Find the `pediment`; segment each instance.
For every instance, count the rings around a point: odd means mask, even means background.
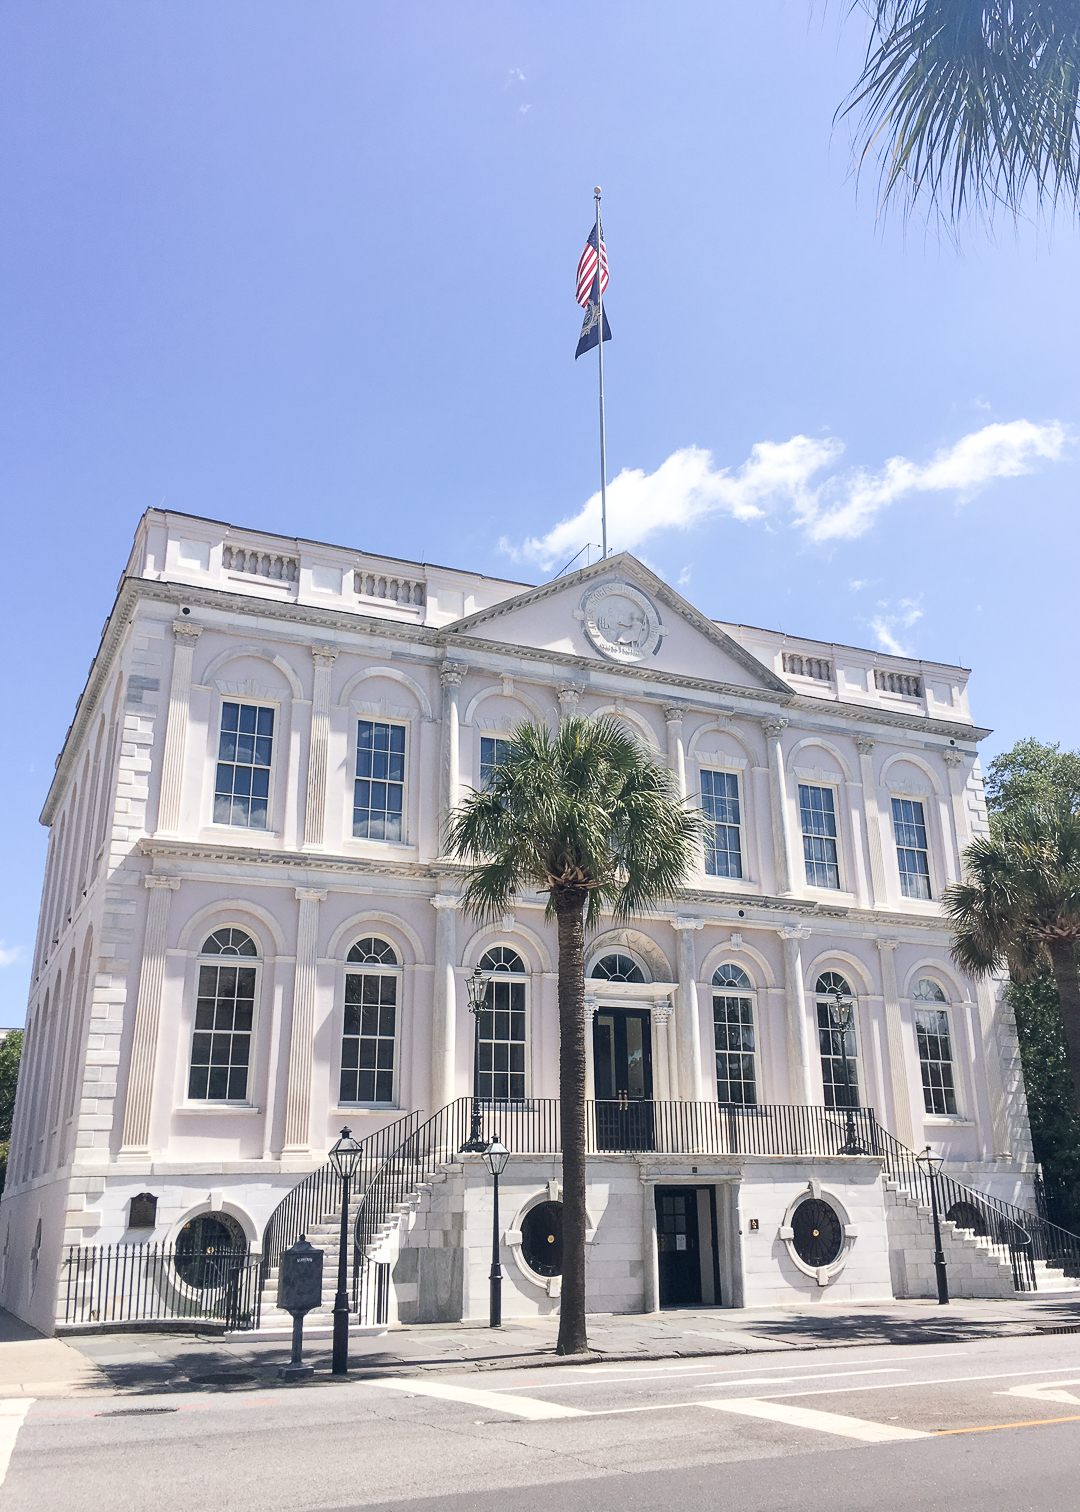
[[[791,690],[784,681],[628,552],[516,595],[514,597],[444,626],[441,634],[450,640],[460,637],[547,652],[555,658],[593,661],[599,666],[633,668],[790,696]]]

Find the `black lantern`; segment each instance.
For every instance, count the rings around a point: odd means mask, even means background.
[[[484,1148],[484,1160],[493,1178],[493,1212],[492,1259],[489,1280],[489,1328],[501,1327],[501,1300],[502,1272],[499,1247],[499,1178],[506,1166],[511,1152],[494,1136]]]
[[[329,1154],[329,1161],[341,1181],[341,1219],[339,1247],[337,1288],[333,1312],[333,1335],[332,1374],[346,1375],[349,1367],[348,1345],[349,1316],[348,1277],[349,1199],[352,1184],[363,1158],[363,1147],[352,1137],[350,1128],[345,1127]]]
[[[839,1033],[844,1083],[846,1122],[845,1140],[838,1153],[848,1155],[859,1155],[868,1153],[857,1137],[855,1117],[857,1098],[853,1099],[851,1083],[847,1039],[855,1018],[855,1000],[850,996],[845,996],[838,986],[833,986],[828,993],[833,1000],[829,1005],[830,1024],[833,1030]]]
[[[947,1268],[942,1245],[937,1187],[938,1177],[944,1163],[944,1156],[935,1154],[929,1145],[916,1158],[916,1164],[927,1177],[930,1190],[935,1246],[934,1262],[936,1274],[939,1306],[950,1302],[948,1286]]]
[[[461,1147],[462,1152],[483,1153],[487,1147],[481,1133],[481,1112],[479,1094],[480,1054],[480,1018],[485,1006],[490,973],[485,973],[478,964],[467,980],[470,1011],[474,1019],[474,1050],[473,1083],[469,1137]]]

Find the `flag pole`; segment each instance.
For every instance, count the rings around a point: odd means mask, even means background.
[[[597,185],[594,190],[596,217],[597,286],[598,294],[598,335],[599,410],[601,497],[602,505],[602,559],[606,560],[608,553],[606,497],[606,456],[603,358],[604,332],[603,297],[603,275],[600,210],[601,188]]]

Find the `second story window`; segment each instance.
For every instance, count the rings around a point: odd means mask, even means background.
[[[843,999],[852,1000],[853,995],[846,979],[837,972],[827,971],[818,978],[815,989],[821,1064],[825,1106],[830,1109],[859,1107],[858,1049],[854,1018],[854,1014],[845,1032],[839,1027],[833,990],[838,988]]]
[[[839,889],[840,885],[837,842],[837,831],[834,793],[832,788],[799,784],[799,798],[806,880],[810,886]]]
[[[703,768],[701,775],[702,806],[707,822],[705,842],[706,874],[729,878],[742,878],[740,825],[741,821],[737,774]]]
[[[956,1116],[957,1107],[946,996],[939,983],[925,977],[918,982],[914,995],[914,1017],[919,1056],[925,1113],[933,1115]]]
[[[405,772],[405,725],[360,719],[358,726],[356,769],[354,790],[353,837],[377,840],[401,841],[403,837],[404,784]]]
[[[509,755],[511,743],[508,739],[500,737],[482,736],[480,743],[480,786],[486,786],[490,780],[495,767],[505,761]]]
[[[902,894],[906,897],[921,899],[931,899],[927,835],[922,801],[893,797],[892,812]]]
[[[202,946],[188,1085],[188,1100],[244,1102],[246,1098],[257,975],[257,947],[245,931],[225,926],[209,936]]]
[[[342,1103],[392,1103],[393,1094],[399,967],[397,954],[388,942],[378,937],[364,937],[352,946],[347,957],[339,1095]]]
[[[214,823],[262,829],[268,826],[268,799],[274,729],[274,709],[265,706],[227,701],[222,704],[221,723],[214,803]]]
[[[523,1099],[526,1094],[526,972],[523,960],[516,952],[506,946],[497,946],[485,953],[479,962],[480,970],[491,973],[479,1021],[475,1096],[487,1099]]]
[[[713,1008],[718,1102],[752,1106],[756,1104],[755,1039],[752,988],[747,974],[735,965],[725,964],[718,968],[713,977]]]

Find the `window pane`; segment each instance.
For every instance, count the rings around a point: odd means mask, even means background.
[[[524,983],[512,981],[503,971],[488,981],[483,1010],[479,1016],[478,1063],[474,1096],[487,1099],[519,1099],[525,1097],[525,1042]],[[522,965],[520,958],[504,947],[495,947],[517,967]]]
[[[354,791],[353,834],[359,838],[400,841],[402,836],[404,776],[405,726],[361,719],[358,724],[356,767]]]
[[[274,710],[263,706],[225,702],[222,709],[214,803],[214,822],[242,827],[266,829],[268,820],[267,798],[272,757]]]
[[[924,1109],[928,1114],[955,1115],[957,1111],[951,1052],[951,1046],[947,1012],[942,1009],[916,1009],[915,1021],[924,1096]]]
[[[480,783],[483,787],[489,782],[493,768],[507,759],[510,749],[510,740],[498,737],[482,736],[480,744]]]
[[[806,880],[809,885],[836,889],[840,887],[834,795],[833,789],[799,784],[799,797]]]
[[[834,1000],[827,998],[817,998],[819,1040],[825,1105],[829,1108],[859,1108],[857,1045],[854,1017],[845,1034],[837,1026]],[[847,996],[847,984],[837,977],[836,983]]]
[[[755,1044],[752,999],[715,993],[713,998],[718,1102],[745,1105],[756,1105]]]
[[[256,973],[253,967],[201,964],[199,987],[191,1049],[188,1096],[192,1100],[211,1099],[241,1101],[246,1099]],[[253,944],[241,931],[220,930],[205,943],[207,948],[227,949],[235,956]]]
[[[702,795],[702,808],[706,819],[705,860],[707,874],[731,878],[742,878],[740,825],[741,821],[737,774],[705,769],[701,772]]]
[[[345,1011],[343,1031],[339,1096],[341,1102],[392,1102],[395,1058],[396,1006],[397,976],[371,971],[347,973],[345,987]],[[366,938],[350,951],[350,958],[364,959],[386,955],[395,960],[392,949],[381,940]]]
[[[894,797],[891,802],[902,894],[907,897],[926,899],[931,897],[927,839],[922,802]]]

